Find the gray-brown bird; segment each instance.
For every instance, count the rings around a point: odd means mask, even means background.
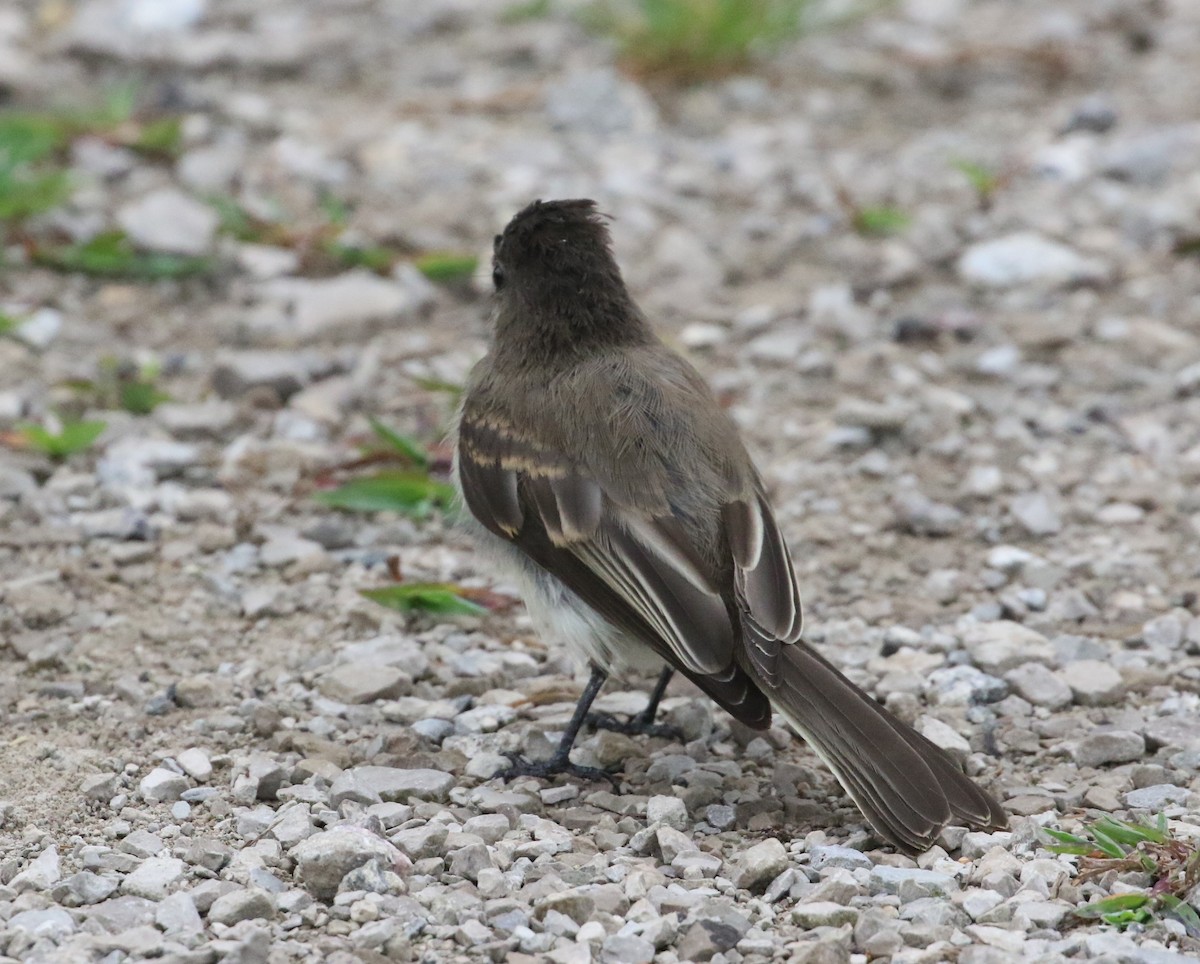
[[[519,582],[531,616],[544,636],[564,642],[588,661],[592,675],[554,757],[538,764],[519,759],[504,775],[570,773],[593,778],[603,772],[571,764],[568,753],[606,676],[662,672],[650,704],[632,728],[648,728],[672,670],[682,673],[741,723],[764,730],[777,710],[825,761],[879,836],[905,851],[924,851],[950,823],[982,829],[1004,828],[1007,815],[942,750],[890,714],[801,639],[801,609],[792,562],[762,482],[733,424],[693,367],[658,340],[627,290],[612,253],[605,219],[590,200],[534,202],[515,216],[494,243],[492,348],[471,373],[458,422],[455,476],[480,538]]]

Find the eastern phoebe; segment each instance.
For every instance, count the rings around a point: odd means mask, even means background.
[[[543,634],[566,642],[591,664],[591,678],[554,758],[538,764],[518,759],[503,775],[569,773],[590,777],[604,774],[569,762],[570,746],[606,676],[664,672],[642,723],[648,725],[671,670],[681,672],[740,722],[764,730],[777,710],[825,761],[880,837],[911,853],[928,849],[948,823],[993,830],[1007,826],[1005,812],[939,748],[882,708],[801,639],[801,609],[791,560],[765,490],[731,419],[716,402],[699,373],[657,338],[628,293],[612,253],[604,218],[591,200],[535,201],[515,216],[494,243],[494,343],[469,377],[457,429],[456,478],[482,538],[516,572],[531,616]]]

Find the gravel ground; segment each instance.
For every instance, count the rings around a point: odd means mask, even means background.
[[[134,285],[18,267],[0,276],[3,309],[28,320],[0,344],[0,429],[43,414],[106,356],[158,361],[169,401],[147,416],[90,411],[108,425],[95,447],[61,463],[0,447],[0,955],[20,961],[611,961],[1194,961],[1200,944],[1174,919],[1124,931],[1070,916],[1083,901],[1148,885],[1138,872],[1077,881],[1075,859],[1049,853],[1039,828],[1164,812],[1179,839],[1200,838],[1200,258],[1199,5],[1189,0],[913,0],[790,47],[755,73],[682,90],[640,85],[616,69],[613,50],[562,12],[509,24],[499,1],[17,0],[0,8],[0,84],[18,105],[85,101],[125,77],[184,115],[184,154],[167,164],[93,138],[75,142],[76,195],[46,219],[75,238],[118,226],[147,250],[216,254],[222,267],[212,278]],[[432,285],[412,267],[301,278],[295,252],[229,238],[202,199],[215,194],[315,224],[327,193],[350,206],[347,236],[426,250],[488,251],[492,234],[532,197],[593,196],[613,215],[617,250],[642,305],[710,378],[748,435],[794,549],[813,642],[865,687],[959,758],[1013,813],[1011,833],[955,833],[916,861],[882,850],[814,755],[782,729],[748,734],[681,682],[665,702],[683,742],[587,733],[576,760],[623,767],[619,790],[561,780],[491,781],[507,750],[546,754],[582,685],[564,653],[532,637],[519,606],[450,623],[384,610],[356,592],[386,584],[390,557],[406,576],[509,591],[444,520],[336,513],[311,499],[323,473],[355,456],[369,414],[434,441],[453,404],[425,380],[460,381],[485,344],[486,269],[474,284]],[[890,237],[855,231],[855,210],[903,209],[911,223]],[[604,695],[602,709],[635,712],[653,681],[635,680]],[[956,165],[964,160],[997,172],[985,199]]]

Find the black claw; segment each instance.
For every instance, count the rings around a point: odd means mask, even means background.
[[[583,780],[616,782],[614,774],[603,769],[578,765],[571,762],[569,758],[556,756],[542,761],[530,761],[519,754],[510,752],[506,754],[512,762],[512,766],[503,769],[494,774],[493,778],[506,781],[523,776],[529,776],[547,779],[561,774],[573,776]]]
[[[625,721],[620,720],[607,713],[590,713],[585,721],[594,728],[608,730],[631,736],[643,736],[658,737],[678,742],[684,742],[682,733],[678,728],[668,724],[657,724],[647,720],[640,714]]]

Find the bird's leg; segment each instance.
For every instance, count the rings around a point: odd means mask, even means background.
[[[654,724],[659,704],[674,673],[674,669],[667,665],[662,671],[656,683],[646,708],[640,713],[626,721],[621,721],[606,713],[592,713],[587,716],[587,723],[598,729],[606,729],[628,735],[644,735],[675,739],[681,739],[681,734],[676,727],[664,724]]]
[[[570,761],[569,755],[579,731],[588,717],[588,712],[608,675],[593,665],[591,675],[555,752],[549,759],[541,761],[530,761],[516,753],[508,754],[513,765],[496,773],[495,777],[506,780],[521,776],[549,777],[559,774],[569,774],[580,778],[592,780],[612,780],[612,774],[602,769],[577,765]]]

